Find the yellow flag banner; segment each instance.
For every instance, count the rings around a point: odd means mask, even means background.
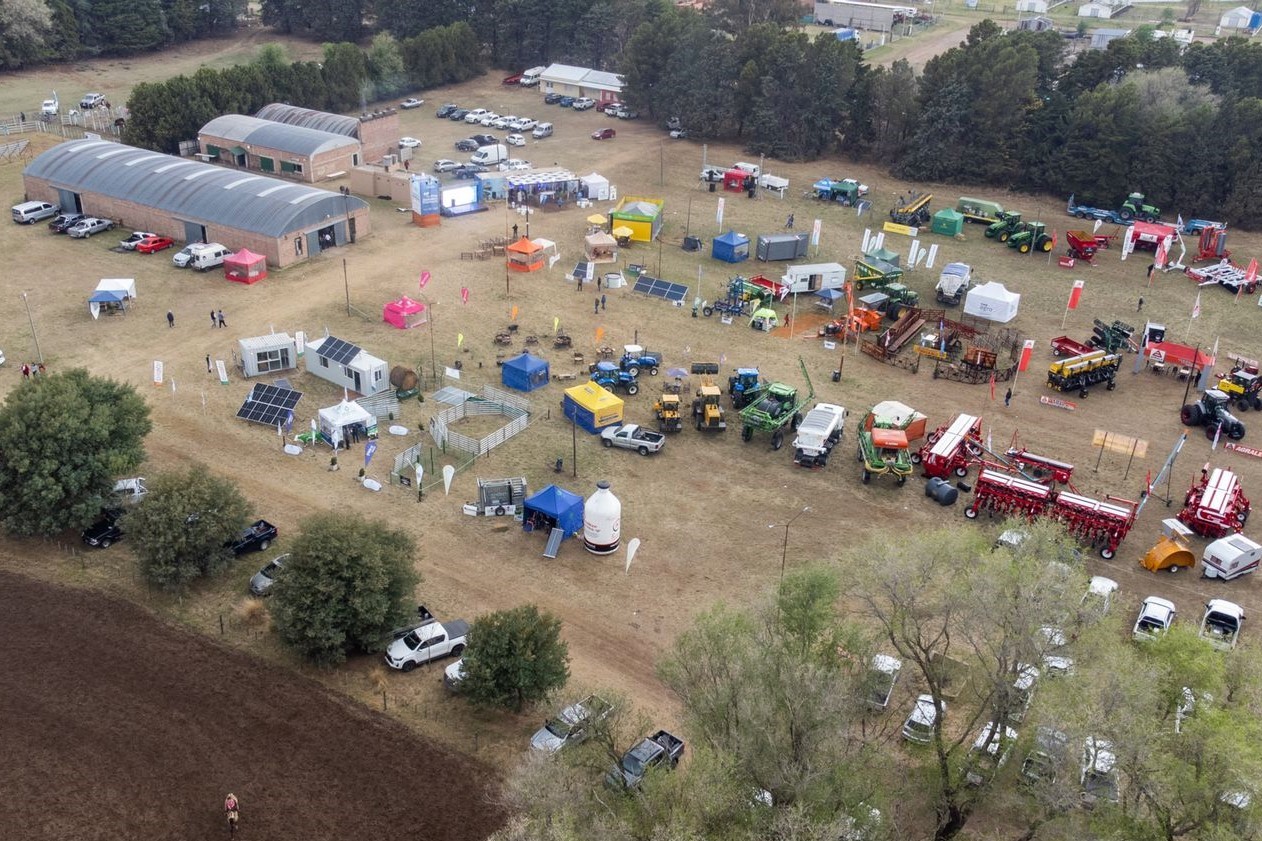
[[[554,316],[554,321],[553,325],[554,333],[559,329],[559,317]]]
[[[462,347],[464,339],[463,333],[457,333],[457,348]]]
[[[599,344],[603,338],[605,331],[604,327],[597,327],[595,333],[595,342]]]
[[[510,314],[511,312],[511,320],[516,321],[518,317],[518,312],[519,312],[518,308],[515,304],[511,309]]]

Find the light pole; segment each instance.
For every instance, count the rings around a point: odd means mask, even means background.
[[[27,312],[38,361],[41,365],[43,364],[42,353],[39,347],[38,340],[29,303],[28,297],[26,292],[22,292],[21,295],[25,305]]]
[[[780,585],[782,587],[787,561],[787,553],[790,527],[799,518],[812,510],[810,506],[805,506],[783,525],[784,531],[784,538],[782,550],[782,560],[780,572]],[[777,524],[771,524],[768,528],[776,528]]]
[[[436,365],[436,358],[433,329],[434,327],[434,314],[432,306],[427,297],[422,291],[419,294],[426,306],[427,321],[428,321],[431,350],[431,357],[432,375],[435,387],[437,387],[438,379]]]

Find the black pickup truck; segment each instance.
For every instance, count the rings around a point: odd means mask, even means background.
[[[225,544],[237,556],[251,552],[266,550],[278,536],[278,528],[265,520],[260,519],[245,529],[235,538]]]

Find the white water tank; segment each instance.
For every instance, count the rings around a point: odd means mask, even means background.
[[[584,544],[587,550],[594,554],[609,554],[616,551],[620,544],[620,532],[621,502],[610,492],[608,481],[600,481],[594,494],[586,500],[584,508]]]

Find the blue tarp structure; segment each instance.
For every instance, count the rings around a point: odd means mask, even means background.
[[[724,234],[715,238],[712,244],[712,258],[731,263],[735,263],[748,259],[749,255],[749,237],[731,230]]]
[[[818,305],[827,309],[831,312],[838,301],[844,298],[844,294],[841,290],[833,289],[827,289],[816,293],[816,297],[819,299]]]
[[[528,530],[549,532],[553,526],[560,527],[567,535],[577,535],[583,528],[584,502],[580,496],[554,485],[549,485],[525,500],[524,504],[523,527]]]
[[[89,300],[90,303],[124,303],[127,299],[127,294],[121,290],[96,290]]]
[[[859,41],[859,35],[858,31],[852,28],[843,28],[836,30],[834,34],[838,41],[844,42],[851,41]]]
[[[524,353],[504,362],[502,368],[502,384],[506,387],[521,391],[528,392],[547,385],[549,381],[550,371],[548,362],[540,357],[528,353]]]

